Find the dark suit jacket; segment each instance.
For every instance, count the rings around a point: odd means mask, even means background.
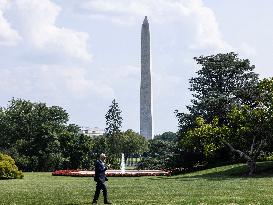
[[[106,181],[108,181],[107,176],[106,178],[105,172],[107,169],[107,168],[101,160],[97,160],[95,163],[95,172],[94,181],[104,183]]]

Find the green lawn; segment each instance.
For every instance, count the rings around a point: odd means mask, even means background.
[[[239,204],[245,204],[249,205],[257,204],[261,205],[266,204],[270,205],[273,204],[273,174],[269,172],[250,178],[238,174],[245,168],[241,165],[234,165],[206,170],[188,174],[169,177],[159,177],[109,178],[108,187],[110,199],[114,204],[189,204],[195,205],[226,204],[232,205]],[[28,205],[35,204],[39,205],[46,204],[64,204],[68,205],[91,204],[91,199],[93,196],[95,184],[92,178],[65,177],[57,176],[51,176],[51,173],[25,173],[24,179],[12,180],[0,180],[0,204]],[[273,170],[272,163],[265,163],[262,167],[267,170]],[[99,204],[103,204],[102,195],[99,200]]]

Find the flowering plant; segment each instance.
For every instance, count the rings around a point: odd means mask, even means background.
[[[124,173],[121,173],[120,170],[108,170],[110,171],[106,171],[106,176],[109,177],[131,177],[150,176],[170,176],[170,172],[163,171],[157,170],[147,170],[143,171],[139,170],[131,170]],[[53,176],[65,176],[84,177],[92,177],[96,174],[95,173],[94,171],[72,170],[57,170],[52,173]]]

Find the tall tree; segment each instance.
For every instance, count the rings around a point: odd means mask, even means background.
[[[242,59],[238,58],[238,54],[232,52],[230,53],[196,57],[194,58],[199,66],[200,66],[196,76],[190,79],[190,91],[192,91],[192,96],[191,105],[187,106],[188,112],[186,113],[182,113],[175,111],[178,121],[179,132],[178,136],[181,141],[187,134],[187,132],[200,126],[196,122],[196,118],[200,117],[205,120],[206,123],[212,123],[213,119],[217,118],[218,124],[220,126],[228,124],[228,114],[232,109],[233,105],[238,107],[246,105],[252,108],[256,106],[259,95],[258,83],[259,81],[258,76],[254,71],[254,67],[248,59]],[[231,160],[231,156],[226,152],[227,148],[226,147],[222,147],[212,154],[203,159],[206,161],[214,163],[218,160],[223,161],[224,158],[226,161]],[[180,144],[180,147],[182,151],[193,153],[204,156],[204,151],[200,141],[192,139],[192,144],[195,143],[193,148],[187,148]]]
[[[122,120],[121,114],[122,112],[118,105],[118,104],[114,99],[109,107],[109,109],[105,116],[106,121],[106,125],[105,134],[107,142],[108,148],[107,146],[108,154],[108,160],[114,167],[119,165],[118,164],[118,159],[120,158],[121,154],[121,148],[122,144],[121,141],[122,135],[121,131],[122,123],[123,118]]]
[[[118,105],[118,104],[115,99],[114,99],[109,107],[109,109],[105,116],[106,122],[106,127],[105,132],[107,136],[112,136],[117,135],[121,133],[122,121],[123,120],[121,116],[122,111],[121,110]]]
[[[187,107],[190,113],[188,114],[176,112],[179,122],[180,129],[186,129],[191,128],[194,123],[196,117],[200,116],[209,122],[211,122],[216,115],[219,119],[219,123],[225,123],[227,114],[233,105],[250,105],[252,107],[258,94],[257,88],[258,80],[258,74],[253,72],[254,66],[250,65],[250,61],[247,59],[239,59],[237,54],[230,52],[232,53],[196,57],[194,58],[201,67],[197,72],[197,77],[190,78],[190,89],[193,93],[192,105],[188,106]]]
[[[210,154],[224,146],[228,147],[231,152],[242,158],[246,161],[249,168],[249,175],[251,175],[255,172],[256,164],[256,160],[262,151],[272,150],[273,138],[273,79],[265,79],[259,83],[258,88],[260,97],[257,100],[254,107],[248,105],[238,106],[234,106],[231,111],[227,115],[227,124],[220,124],[216,116],[212,122],[206,122],[203,118],[199,117],[197,119],[197,127],[188,131],[181,142],[186,146],[193,146],[194,149],[198,143],[200,148],[201,147],[207,155]]]

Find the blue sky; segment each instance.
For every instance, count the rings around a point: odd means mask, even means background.
[[[191,95],[189,88],[188,79],[194,76],[198,68],[193,60],[194,56],[207,55],[232,51],[237,52],[241,58],[249,58],[252,64],[256,65],[256,71],[262,77],[271,77],[273,70],[273,29],[272,25],[273,13],[273,0],[223,0],[219,1],[211,0],[0,0],[0,91],[1,95],[0,106],[6,106],[12,97],[26,99],[35,102],[45,102],[49,105],[58,105],[66,109],[70,115],[70,123],[75,123],[81,126],[85,126],[105,128],[105,115],[111,102],[115,98],[123,112],[123,131],[130,128],[139,131],[139,98],[140,76],[140,28],[145,15],[147,15],[150,23],[152,52],[154,105],[154,124],[156,135],[165,131],[177,131],[177,122],[173,110],[186,111],[185,106],[190,103]]]

